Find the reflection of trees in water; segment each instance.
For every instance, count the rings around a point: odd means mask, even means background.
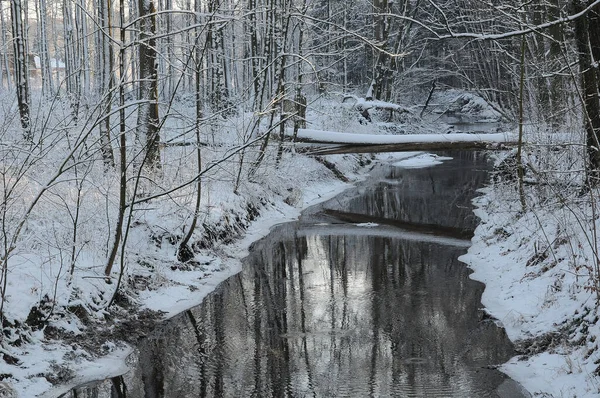
[[[382,182],[368,190],[366,195],[356,196],[341,206],[347,211],[361,213],[388,219],[469,229],[473,229],[477,223],[472,211],[471,199],[486,180],[488,164],[482,156],[475,152],[449,153],[455,159],[433,167],[418,169],[406,169],[391,167],[382,167],[380,178]],[[330,204],[336,208],[336,202]]]

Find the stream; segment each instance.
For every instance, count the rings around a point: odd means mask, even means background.
[[[254,244],[241,272],[225,281],[198,306],[169,320],[141,342],[128,374],[77,388],[63,397],[149,397],[529,397],[517,384],[495,368],[516,354],[504,331],[482,311],[480,300],[484,285],[469,279],[469,269],[456,259],[468,249],[476,222],[471,201],[486,180],[490,166],[484,156],[474,151],[444,154],[454,158],[432,168],[404,169],[389,164],[377,165],[365,182],[331,200],[304,212],[300,220],[275,227],[267,237]]]

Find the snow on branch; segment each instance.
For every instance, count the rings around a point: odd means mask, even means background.
[[[556,20],[533,26],[528,26],[522,29],[494,34],[487,34],[485,33],[481,34],[468,32],[456,33],[451,30],[450,27],[447,27],[449,33],[445,35],[436,35],[436,39],[459,38],[469,38],[479,40],[494,40],[514,37],[547,29],[551,27],[565,23],[574,21],[584,16],[594,8],[600,4],[600,0],[595,0],[583,10],[572,15],[556,19]]]

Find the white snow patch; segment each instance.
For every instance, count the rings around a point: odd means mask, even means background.
[[[391,164],[396,167],[407,168],[423,168],[432,166],[440,164],[445,160],[450,160],[453,158],[449,157],[440,156],[433,154],[422,154],[403,160]]]
[[[514,135],[509,133],[473,134],[463,133],[434,134],[385,135],[373,134],[362,134],[346,133],[309,129],[299,129],[297,138],[316,142],[346,144],[363,144],[367,145],[388,144],[443,143],[478,143],[482,142],[497,143],[503,143],[516,141]]]

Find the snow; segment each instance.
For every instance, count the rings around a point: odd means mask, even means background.
[[[414,111],[412,109],[398,104],[377,100],[366,100],[362,98],[356,98],[355,106],[360,109],[367,110],[374,108],[378,108],[410,113],[410,112]]]
[[[430,154],[426,153],[426,154],[417,155],[411,158],[399,161],[391,164],[396,167],[407,168],[421,168],[433,166],[441,163],[445,160],[450,160],[453,158],[449,157],[439,156],[434,154]]]
[[[476,134],[460,133],[438,134],[421,134],[399,135],[367,134],[354,134],[347,132],[341,132],[327,131],[312,129],[300,129],[297,135],[299,139],[315,142],[326,143],[349,144],[362,144],[369,145],[392,144],[436,143],[453,143],[457,142],[466,143],[501,143],[514,142],[516,137],[512,134],[506,133]]]
[[[499,180],[482,190],[482,195],[475,200],[477,207],[476,214],[481,220],[467,254],[460,257],[474,272],[469,276],[487,285],[481,299],[485,308],[506,330],[508,337],[526,350],[527,355],[515,357],[501,367],[502,371],[521,384],[535,396],[552,397],[596,397],[600,395],[600,380],[597,374],[600,357],[596,340],[600,334],[597,318],[595,287],[593,283],[595,272],[589,265],[595,257],[592,216],[593,210],[588,196],[578,193],[582,173],[576,163],[565,162],[569,153],[553,154],[550,148],[545,153],[535,146],[525,152],[526,162],[536,162],[534,167],[554,170],[546,177],[552,184],[574,184],[569,188],[562,187],[560,193],[554,188],[546,189],[538,185],[539,176],[530,176],[525,189],[526,210],[522,209],[515,182]],[[597,187],[589,194],[598,198]],[[560,157],[560,162],[553,165],[554,157]],[[566,173],[560,170],[567,166]]]
[[[378,225],[380,224],[369,222],[367,223],[360,223],[356,224],[356,226],[361,227],[372,228],[380,226]]]
[[[62,61],[54,58],[50,58],[49,60],[49,64],[51,68],[56,69],[64,69],[67,65]],[[34,56],[34,60],[35,68],[37,69],[41,69],[41,58],[38,56]]]
[[[489,103],[477,95],[459,90],[445,90],[443,91],[434,91],[432,98],[432,102],[429,106],[433,113],[440,114],[446,118],[454,118],[458,121],[466,121],[470,123],[474,123],[497,122],[502,118],[500,113]]]
[[[127,358],[132,352],[133,348],[120,348],[108,355],[89,361],[79,364],[77,371],[77,376],[68,384],[62,385],[48,389],[48,386],[40,383],[39,389],[34,386],[28,386],[23,397],[31,397],[38,396],[41,398],[50,398],[57,397],[70,391],[74,386],[81,385],[98,380],[99,374],[103,378],[108,378],[118,376],[128,371]]]
[[[567,354],[556,354],[545,352],[538,355],[534,361],[529,360],[525,361],[514,358],[500,369],[508,374],[516,381],[526,386],[528,390],[535,394],[548,394],[553,397],[598,397],[598,385],[593,385],[593,389],[589,387],[591,383],[595,383],[590,376],[595,366],[587,361],[583,364],[580,359],[586,355],[581,349]]]

